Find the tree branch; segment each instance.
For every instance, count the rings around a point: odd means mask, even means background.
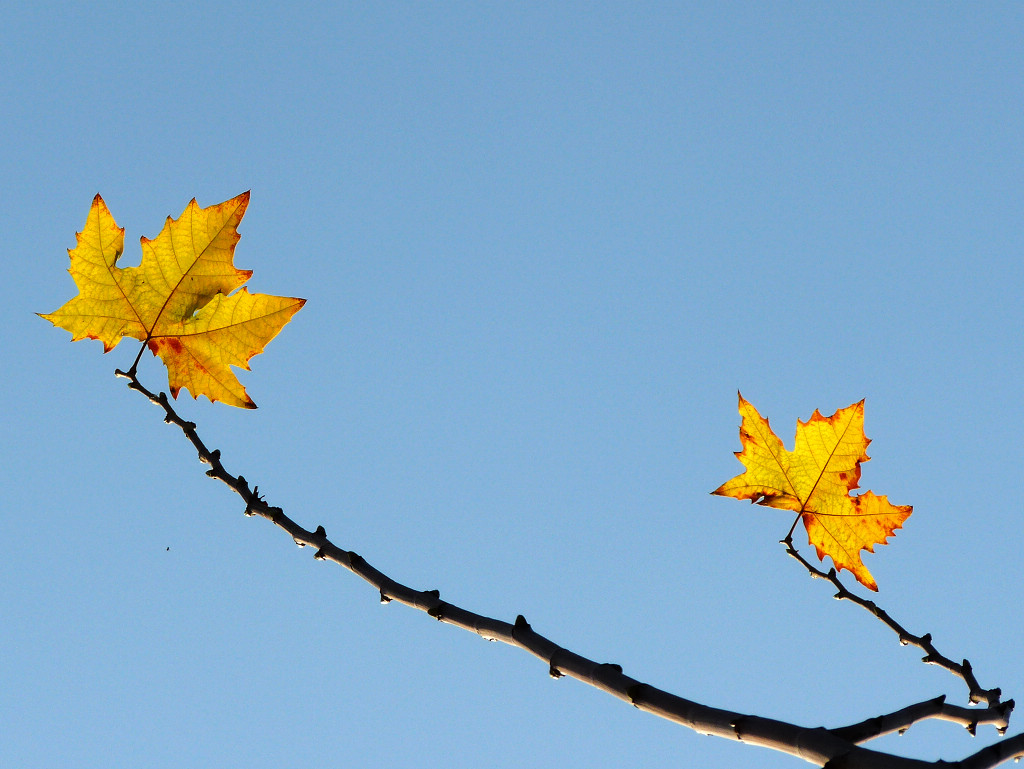
[[[892,713],[875,717],[846,727],[834,728],[830,731],[855,743],[860,743],[888,733],[896,732],[903,733],[912,725],[918,721],[933,718],[962,724],[974,737],[978,723],[992,723],[1004,734],[1007,727],[1011,702],[988,708],[983,710],[947,704],[945,694],[933,699],[905,707]]]
[[[991,708],[1002,707],[1006,708],[1005,716],[1007,720],[1014,706],[1014,700],[1001,701],[1001,688],[986,689],[982,688],[973,673],[971,663],[965,659],[961,663],[957,663],[940,653],[933,644],[931,634],[927,633],[921,636],[916,636],[908,631],[885,611],[872,601],[863,598],[849,591],[839,579],[834,568],[827,573],[817,568],[801,556],[792,544],[792,530],[787,538],[780,541],[786,548],[786,552],[802,564],[813,578],[825,579],[833,584],[839,591],[834,597],[838,600],[848,600],[862,607],[874,615],[897,634],[901,645],[913,644],[926,652],[926,656],[922,658],[922,663],[940,665],[965,681],[969,691],[969,700],[972,704],[985,703]],[[1006,733],[1005,723],[1000,729],[1000,733]]]
[[[624,675],[621,666],[613,663],[598,663],[558,645],[536,632],[521,615],[512,623],[480,615],[440,599],[439,590],[417,591],[386,576],[357,554],[334,545],[327,537],[323,525],[310,532],[288,518],[281,508],[268,505],[255,487],[250,489],[245,477],[231,475],[223,466],[219,449],[209,450],[197,434],[195,423],[182,419],[172,407],[166,393],[154,394],[140,383],[135,372],[114,372],[129,381],[128,387],[139,392],[165,411],[164,422],[178,426],[196,449],[202,462],[211,466],[206,474],[223,482],[243,498],[246,516],[262,516],[286,531],[300,547],[316,547],[315,559],[336,562],[379,589],[382,604],[394,600],[425,612],[437,620],[463,628],[486,639],[520,647],[545,662],[552,677],[570,676],[633,705],[637,708],[685,726],[697,732],[764,747],[793,755],[828,769],[934,769],[959,765],[966,769],[988,769],[1008,759],[1024,756],[1024,733],[988,747],[958,764],[920,761],[870,750],[857,745],[873,727],[878,735],[887,730],[860,724],[834,730],[818,727],[803,727],[782,721],[709,707],[683,698]],[[940,717],[941,708],[934,713],[882,716],[884,723],[901,718],[909,723],[927,717]],[[934,708],[925,703],[904,710]]]

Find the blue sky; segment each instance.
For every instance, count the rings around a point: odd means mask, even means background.
[[[188,444],[112,372],[131,363],[137,349],[129,340],[107,355],[38,319],[74,295],[65,257],[98,191],[126,233],[125,265],[193,196],[206,206],[252,190],[235,264],[254,271],[251,290],[307,298],[307,306],[240,378],[260,407],[255,413],[181,398],[180,409],[224,459],[308,529],[323,524],[331,538],[397,579],[508,622],[523,613],[537,631],[580,654],[621,664],[629,675],[710,705],[812,725],[841,726],[943,693],[963,704],[966,689],[853,605],[838,603],[778,547],[790,516],[707,494],[739,471],[737,389],[791,442],[796,420],[865,399],[869,455],[861,485],[916,509],[902,532],[865,561],[882,588],[876,599],[914,632],[931,632],[942,653],[971,659],[981,683],[1023,697],[1021,519],[1024,146],[1024,10],[1016,4],[353,3],[39,4],[10,8],[1,27],[0,166],[4,179],[4,416],[0,688],[0,766],[291,767],[327,760],[359,766],[801,766],[799,759],[694,734],[568,679],[552,681],[537,660],[378,599],[358,578],[314,559],[204,476]],[[927,758],[958,759],[992,741],[995,731],[926,723],[875,746]],[[165,370],[148,355],[139,373],[150,388],[166,388]]]

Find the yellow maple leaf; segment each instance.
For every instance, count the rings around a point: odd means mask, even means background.
[[[877,591],[877,584],[861,560],[860,550],[872,552],[874,544],[884,544],[912,513],[912,506],[896,506],[869,491],[854,497],[849,492],[859,487],[861,464],[869,459],[865,452],[870,441],[863,432],[864,400],[837,411],[831,417],[825,418],[816,410],[808,422],[797,421],[794,451],[788,451],[763,417],[740,394],[739,399],[741,450],[735,455],[747,468],[745,472],[722,485],[712,493],[797,512],[807,531],[809,544],[813,545],[820,561],[828,554],[838,570],[849,569],[858,581],[870,589]]]
[[[169,217],[156,239],[141,238],[143,257],[139,267],[120,268],[116,264],[124,249],[124,231],[116,223],[99,194],[94,198],[84,229],[76,235],[77,246],[69,251],[71,274],[80,293],[53,313],[39,315],[72,334],[72,342],[86,338],[99,339],[108,353],[125,336],[140,340],[167,365],[170,391],[175,398],[183,387],[195,397],[200,395],[238,407],[256,408],[230,366],[249,369],[248,360],[264,348],[306,301],[302,299],[248,293],[242,286],[253,273],[233,266],[233,251],[240,236],[236,230],[250,200],[248,191],[221,204],[202,209],[193,198],[177,221]]]

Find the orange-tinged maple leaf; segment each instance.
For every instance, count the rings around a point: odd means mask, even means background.
[[[240,237],[236,230],[250,200],[248,191],[221,204],[202,209],[193,198],[177,221],[169,217],[156,239],[141,238],[143,257],[139,267],[120,268],[116,264],[124,249],[124,230],[118,226],[99,194],[94,199],[83,231],[76,236],[77,246],[69,251],[71,274],[80,293],[54,312],[40,316],[71,332],[73,342],[87,337],[100,340],[108,353],[125,336],[141,340],[167,365],[170,391],[175,398],[183,387],[195,397],[200,395],[238,407],[256,408],[230,366],[249,369],[248,361],[265,347],[306,301],[302,299],[248,293],[242,286],[253,273],[233,266],[234,248]]]
[[[891,505],[885,496],[878,496],[869,491],[852,498],[850,491],[859,487],[861,464],[869,459],[865,452],[869,442],[863,431],[864,400],[825,418],[816,410],[808,422],[797,421],[794,451],[787,450],[763,417],[740,394],[739,409],[742,419],[740,430],[742,450],[735,455],[747,468],[745,472],[722,485],[712,493],[797,512],[806,527],[809,544],[813,545],[821,561],[828,554],[838,570],[847,569],[866,587],[877,592],[877,584],[861,560],[860,550],[874,552],[874,544],[884,544],[912,513],[912,507]]]

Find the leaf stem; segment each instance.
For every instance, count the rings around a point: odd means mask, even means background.
[[[794,521],[784,540],[781,541],[787,542],[791,542],[792,535],[798,522],[800,521],[802,513],[798,513],[794,520]]]
[[[134,378],[137,371],[137,367],[141,359],[142,354],[146,348],[148,340],[142,342],[142,344],[138,353],[132,365],[126,374],[127,374],[128,378]]]

